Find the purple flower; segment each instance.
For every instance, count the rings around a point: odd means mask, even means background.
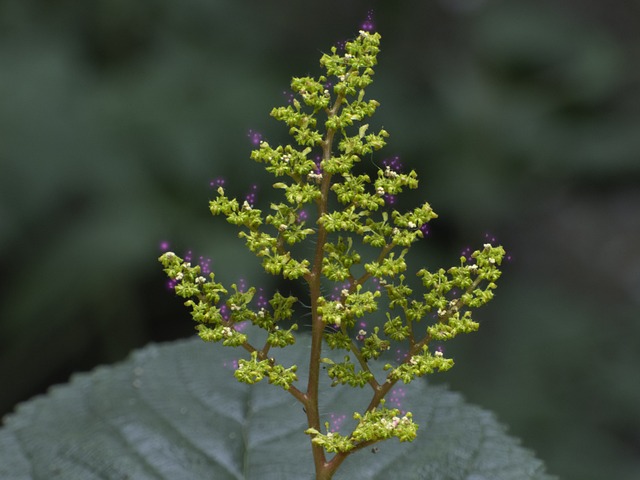
[[[345,421],[347,417],[343,414],[337,415],[339,414],[331,413],[330,416],[330,431],[333,432],[338,432]]]
[[[391,390],[388,400],[389,405],[396,408],[400,409],[402,414],[405,414],[406,412],[402,410],[402,402],[406,394],[406,392],[404,388],[397,386]]]
[[[364,21],[361,25],[361,30],[367,31],[368,32],[372,32],[376,29],[375,27],[375,23],[373,17],[373,10],[369,10],[366,17]]]
[[[258,146],[261,142],[263,138],[262,134],[258,132],[250,129],[247,135],[250,138],[251,142],[254,146]]]
[[[212,188],[216,189],[220,187],[224,188],[226,181],[225,179],[221,177],[217,177],[217,178],[212,179],[209,184]]]
[[[307,211],[303,209],[304,210],[300,210],[297,215],[297,220],[299,223],[304,222],[308,219],[308,213]]]
[[[258,188],[257,184],[252,184],[249,192],[245,197],[246,202],[253,208],[256,202]]]

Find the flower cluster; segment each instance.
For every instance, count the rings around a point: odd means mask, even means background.
[[[168,251],[160,259],[169,277],[175,282],[175,294],[185,298],[202,339],[245,348],[250,357],[238,360],[235,375],[240,382],[255,383],[265,378],[288,391],[303,404],[308,416],[307,434],[311,436],[317,471],[337,468],[344,455],[390,437],[411,442],[418,431],[410,412],[384,408],[384,398],[398,382],[409,383],[420,376],[452,368],[453,360],[445,357],[439,343],[476,330],[479,324],[472,319],[472,311],[492,299],[505,251],[489,242],[476,251],[465,252],[457,266],[446,269],[416,271],[423,288],[415,294],[405,275],[408,268],[406,257],[411,246],[425,236],[429,222],[438,216],[427,202],[405,213],[394,208],[396,197],[405,190],[419,187],[416,171],[404,172],[397,157],[387,160],[373,173],[361,167],[362,159],[384,147],[388,132],[382,129],[372,133],[366,120],[374,114],[380,103],[365,96],[365,89],[372,83],[381,35],[372,32],[372,19],[356,38],[322,56],[320,63],[327,74],[317,77],[295,77],[291,83],[292,94],[286,106],[272,109],[271,116],[287,125],[294,142],[286,145],[272,145],[253,132],[249,133],[255,147],[250,156],[277,178],[272,187],[282,192],[282,200],[271,204],[268,213],[256,207],[254,195],[242,201],[227,196],[224,183],[215,183],[217,196],[209,203],[211,213],[238,227],[248,249],[259,258],[266,273],[305,283],[310,294],[312,327],[307,390],[296,384],[296,365],[285,368],[268,355],[271,347],[284,348],[296,342],[297,323],[282,329],[282,321],[292,319],[295,297],[276,294],[257,310],[250,303],[257,290],[231,286],[231,293],[215,280],[213,272],[205,277],[199,269]],[[320,433],[318,389],[321,365],[334,386],[371,387],[371,400],[362,413],[356,412],[357,427],[347,436],[326,428],[326,433]],[[249,323],[267,332],[265,346],[254,346],[247,332],[237,329],[240,322]],[[369,327],[364,320],[383,306],[387,306],[386,321]],[[388,352],[403,352],[376,374],[371,366]],[[305,259],[294,246],[309,240],[315,252]],[[323,294],[328,283],[336,286],[331,294]],[[335,453],[334,462],[326,459],[325,453]]]
[[[186,299],[185,306],[189,307],[199,336],[206,342],[221,342],[225,346],[236,347],[241,346],[251,353],[252,361],[239,360],[235,378],[246,383],[255,383],[267,376],[271,382],[287,389],[295,379],[296,366],[286,369],[276,363],[267,355],[271,346],[283,348],[296,342],[293,333],[299,327],[295,323],[288,328],[280,328],[278,323],[291,318],[293,313],[293,305],[298,299],[292,296],[284,297],[277,291],[269,301],[270,309],[266,310],[262,305],[257,311],[251,308],[251,302],[256,292],[255,287],[244,291],[235,284],[231,285],[232,293],[215,281],[215,273],[209,273],[208,278],[203,275],[199,265],[194,266],[171,252],[166,252],[159,258],[166,273],[175,284],[174,290],[177,295]],[[248,322],[268,332],[265,346],[259,351],[248,342],[247,334],[242,331],[244,322]],[[227,297],[224,305],[220,305],[223,296]]]
[[[350,436],[345,436],[329,430],[329,425],[325,423],[326,435],[312,427],[304,432],[312,436],[312,442],[331,453],[346,453],[393,437],[397,438],[402,442],[414,440],[417,434],[418,425],[414,423],[410,412],[402,416],[399,409],[389,409],[384,407],[384,399],[379,406],[368,411],[363,415],[356,413],[352,417],[359,422]]]

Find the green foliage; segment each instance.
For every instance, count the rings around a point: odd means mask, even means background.
[[[353,414],[358,423],[350,436],[345,436],[329,431],[329,423],[325,425],[327,433],[323,434],[313,428],[309,428],[305,432],[313,437],[312,443],[320,446],[330,453],[347,453],[360,443],[373,443],[395,437],[401,442],[411,441],[415,439],[418,426],[413,422],[411,412],[399,418],[400,413],[399,409],[388,409],[383,407],[384,401],[383,399],[378,407],[366,412],[363,416],[358,413]]]
[[[439,351],[431,352],[431,342],[448,340],[478,328],[471,311],[490,300],[505,252],[502,247],[489,244],[460,260],[460,266],[434,272],[422,268],[418,273],[426,292],[416,297],[405,284],[406,256],[411,246],[423,237],[423,227],[437,216],[427,202],[406,213],[388,207],[386,199],[419,186],[416,172],[403,173],[390,167],[378,168],[376,180],[356,168],[361,161],[383,147],[389,134],[383,129],[371,134],[365,119],[373,115],[380,104],[375,100],[365,100],[365,88],[372,83],[381,35],[361,30],[358,37],[345,45],[343,54],[335,47],[319,61],[328,76],[295,78],[290,82],[294,95],[290,105],[272,109],[271,116],[287,125],[295,144],[274,147],[262,140],[250,157],[279,179],[273,188],[283,191],[284,201],[272,204],[269,216],[247,202],[229,198],[222,186],[209,205],[212,215],[223,215],[229,223],[238,227],[248,249],[261,259],[265,272],[291,280],[301,279],[308,287],[311,299],[312,334],[309,379],[306,388],[297,384],[296,365],[286,368],[268,355],[272,347],[285,348],[296,343],[296,323],[288,330],[281,330],[275,321],[291,317],[295,299],[276,292],[270,303],[274,311],[253,311],[250,304],[256,288],[242,292],[233,284],[231,296],[211,273],[209,281],[198,270],[169,251],[159,258],[178,295],[186,298],[201,339],[248,350],[251,359],[237,359],[236,379],[253,385],[265,378],[290,392],[306,409],[317,478],[331,478],[349,453],[394,436],[404,442],[415,439],[417,427],[412,420],[412,414],[384,408],[384,397],[398,381],[407,383],[426,374],[450,369],[454,362]],[[358,425],[346,436],[320,430],[318,391],[321,362],[332,386],[371,387],[371,399],[363,413],[354,412]],[[356,327],[356,321],[378,310],[381,294],[373,280],[384,287],[394,317],[371,331]],[[404,358],[385,364],[386,378],[376,378],[374,364],[394,343],[407,351]],[[338,298],[329,298],[321,293],[323,278],[332,282],[347,281]],[[309,239],[316,245],[312,257],[299,259],[291,246]],[[244,332],[244,321],[268,332],[263,345]],[[323,339],[331,349],[347,351],[341,362],[322,357]],[[379,254],[364,263],[357,244],[379,248]],[[307,227],[302,212],[310,205],[316,211],[317,223]],[[225,294],[228,315],[218,306]],[[339,209],[328,210],[336,198]],[[354,269],[362,264],[363,274]]]
[[[291,399],[279,390],[263,383],[247,385],[231,379],[234,350],[213,348],[196,338],[165,345],[152,345],[135,352],[124,362],[74,376],[69,384],[55,388],[47,394],[20,405],[16,413],[8,416],[0,433],[0,479],[131,479],[139,480],[211,479],[240,480],[297,480],[313,478],[313,460],[307,442],[301,441],[301,432],[308,428],[303,409],[291,407]],[[410,443],[387,441],[376,455],[369,451],[348,458],[334,478],[348,480],[404,480],[446,478],[462,480],[473,476],[495,480],[552,480],[545,474],[543,464],[509,435],[489,412],[464,402],[460,396],[441,387],[417,381],[404,400],[416,417],[430,419],[427,432]],[[416,426],[409,415],[381,405],[370,412],[355,415],[353,435],[343,435],[338,430],[315,435],[313,441],[337,452],[346,452],[364,438],[396,438],[410,441]],[[325,383],[324,408],[338,415],[358,409],[358,397],[349,389],[331,388]],[[301,333],[298,344],[279,352],[278,363],[303,364],[308,358],[309,336]],[[330,421],[330,415],[323,415],[323,421]]]

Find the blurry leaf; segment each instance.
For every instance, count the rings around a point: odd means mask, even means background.
[[[308,438],[304,435],[305,417],[301,407],[286,392],[265,383],[250,387],[237,383],[232,375],[230,351],[194,339],[163,346],[154,345],[134,353],[130,359],[113,367],[101,367],[92,373],[78,375],[67,385],[56,387],[47,395],[22,404],[14,414],[6,418],[5,426],[0,432],[0,477],[18,479],[167,478],[266,479],[311,478],[312,464]],[[542,463],[505,433],[492,414],[464,403],[460,396],[441,387],[432,387],[423,382],[414,382],[401,405],[410,410],[422,426],[416,442],[404,445],[394,441],[379,444],[377,454],[365,450],[349,457],[335,478],[362,479],[388,478],[407,479],[451,479],[482,480],[547,479]],[[352,412],[358,403],[350,388],[330,388],[321,400],[328,419]],[[308,351],[303,341],[279,354],[278,359],[285,364],[303,364]]]

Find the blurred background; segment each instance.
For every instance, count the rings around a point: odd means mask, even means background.
[[[375,120],[392,134],[376,161],[398,155],[406,169],[417,169],[422,188],[404,197],[408,206],[427,199],[439,214],[428,239],[416,246],[415,258],[436,267],[454,264],[463,248],[484,244],[486,235],[495,236],[511,254],[494,302],[478,313],[481,331],[446,346],[458,367],[433,381],[446,382],[472,402],[491,410],[562,479],[640,479],[640,65],[640,2],[513,0],[458,0],[386,2],[330,0],[315,2],[205,0],[93,1],[0,0],[0,393],[0,414],[76,372],[123,359],[131,350],[153,341],[167,341],[193,334],[189,313],[168,289],[157,258],[164,240],[179,254],[210,257],[213,270],[227,283],[241,278],[268,289],[272,281],[222,218],[210,218],[211,181],[224,176],[231,194],[242,197],[268,176],[250,160],[250,130],[261,132],[273,144],[287,142],[286,128],[267,116],[273,106],[285,104],[290,76],[319,75],[318,58],[336,42],[354,36],[371,8],[383,41],[371,96],[382,103]],[[259,207],[279,198],[266,187],[257,192]]]

